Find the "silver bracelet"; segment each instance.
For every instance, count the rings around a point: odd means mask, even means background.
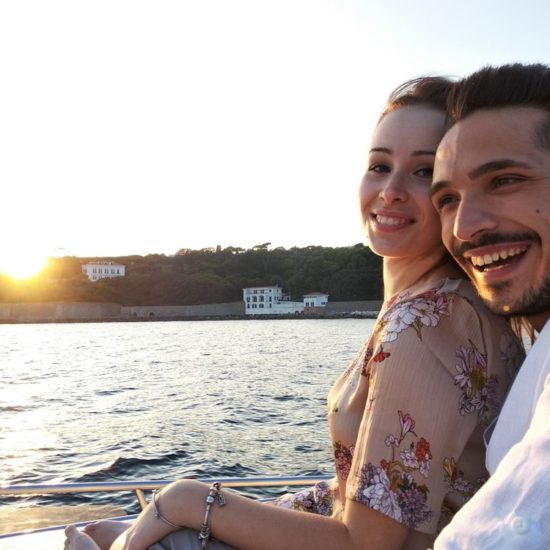
[[[160,492],[160,490],[154,490],[153,495],[152,502],[156,518],[159,519],[171,527],[180,530],[185,528],[175,524],[170,521],[162,515],[159,509],[157,501],[157,496]]]
[[[218,500],[218,505],[221,507],[226,504],[225,498],[221,492],[221,482],[214,482],[211,487],[205,501],[206,505],[204,518],[198,537],[198,539],[201,544],[201,549],[206,549],[208,541],[210,537],[211,530],[208,524],[208,520],[211,508],[216,499]]]

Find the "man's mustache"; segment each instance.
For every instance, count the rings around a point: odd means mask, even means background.
[[[466,251],[480,247],[504,243],[508,244],[516,242],[522,242],[529,241],[537,243],[540,243],[540,238],[535,232],[527,231],[526,232],[516,233],[488,233],[483,235],[475,241],[466,241],[453,248],[453,255],[456,257],[462,257]]]

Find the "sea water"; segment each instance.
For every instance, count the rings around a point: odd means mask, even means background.
[[[185,476],[297,475],[332,471],[330,444],[326,420],[326,396],[333,381],[345,369],[367,337],[374,321],[365,319],[315,320],[273,320],[266,320],[0,325],[0,484],[78,482],[147,479],[174,479]],[[112,502],[113,497],[95,494],[2,499],[0,504]],[[131,510],[136,499],[131,495],[120,495],[116,501]]]

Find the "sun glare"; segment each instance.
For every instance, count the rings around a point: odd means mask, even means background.
[[[22,253],[5,256],[0,257],[0,273],[18,279],[28,279],[40,273],[47,263],[47,258],[40,256],[34,256],[25,252]]]

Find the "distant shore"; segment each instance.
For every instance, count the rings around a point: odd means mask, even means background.
[[[0,324],[43,324],[66,323],[109,323],[132,322],[159,322],[182,321],[220,321],[243,320],[312,320],[343,319],[374,319],[378,316],[378,311],[361,312],[342,313],[323,315],[315,314],[302,314],[290,315],[286,314],[270,315],[233,315],[217,316],[213,315],[193,316],[184,316],[133,318],[119,318],[73,319],[69,318],[65,319],[32,319],[18,320],[0,319]]]
[[[17,303],[0,303],[0,324],[65,323],[131,322],[238,320],[298,319],[315,319],[376,318],[381,305],[381,301],[356,301],[352,302],[331,302],[321,311],[317,310],[313,313],[281,314],[273,315],[245,315],[243,302],[181,306],[124,306],[114,303],[73,302]]]

